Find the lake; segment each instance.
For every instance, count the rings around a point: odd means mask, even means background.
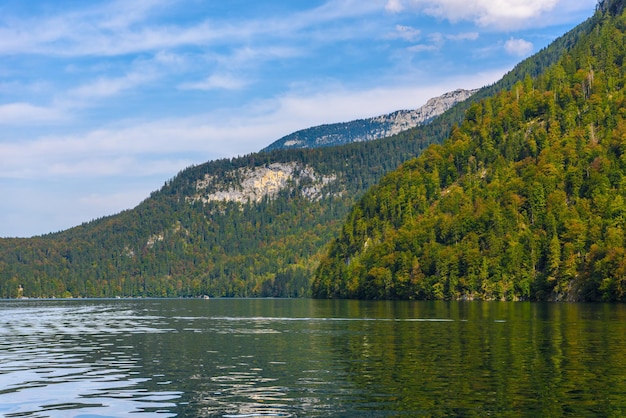
[[[239,417],[269,416],[284,417],[317,416],[364,417],[463,416],[626,416],[626,309],[625,305],[480,302],[376,302],[292,299],[123,299],[119,300],[28,300],[0,301],[0,415],[7,417],[118,417],[122,416]]]

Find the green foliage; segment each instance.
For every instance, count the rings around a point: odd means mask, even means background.
[[[349,215],[340,234],[321,261],[313,283],[314,297],[356,298],[557,300],[626,301],[626,205],[626,70],[623,65],[626,49],[626,16],[605,11],[615,9],[607,1],[576,36],[573,46],[542,74],[532,79],[532,70],[506,90],[471,105],[461,126],[453,130],[443,145],[431,145],[419,158],[407,162],[366,193]]]

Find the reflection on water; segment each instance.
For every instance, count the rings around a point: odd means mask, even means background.
[[[626,308],[622,305],[597,305],[459,302],[375,302],[291,300],[213,300],[0,301],[0,415],[8,417],[117,417],[137,414],[155,416],[213,416],[236,417],[269,416],[626,416]]]

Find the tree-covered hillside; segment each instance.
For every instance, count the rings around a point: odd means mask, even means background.
[[[470,106],[463,122],[442,145],[432,145],[420,156],[386,176],[358,202],[318,268],[312,289],[316,297],[436,299],[508,299],[612,301],[626,301],[626,66],[626,18],[623,1],[601,1],[588,29],[556,63],[535,79],[528,75],[509,89]]]
[[[301,150],[282,150],[252,154],[245,157],[215,161],[186,169],[134,209],[78,226],[63,232],[25,239],[0,239],[0,297],[34,297],[190,296],[309,296],[311,279],[327,244],[336,237],[353,204],[386,173],[419,154],[430,144],[441,142],[461,119],[471,103],[512,86],[527,75],[534,76],[540,74],[581,38],[586,38],[594,23],[592,18],[539,53],[523,62],[496,84],[483,89],[430,123],[386,139],[335,147]],[[216,196],[228,196],[243,190],[242,178],[259,169],[270,168],[275,164],[284,164],[292,171],[280,173],[281,186],[275,192],[247,201],[219,200]],[[318,281],[317,294],[324,295]]]
[[[58,233],[26,239],[0,239],[0,297],[17,297],[21,285],[23,295],[28,297],[77,296],[101,297],[124,296],[195,296],[205,294],[213,296],[305,296],[309,294],[310,282],[320,252],[333,237],[355,200],[384,174],[421,151],[427,145],[399,138],[391,138],[387,140],[333,149],[276,151],[211,162],[184,170],[134,209],[101,219]],[[256,170],[280,163],[297,165],[297,170],[280,190],[257,201],[241,202],[202,199],[215,190],[198,190],[207,177],[215,178],[221,190],[241,189],[241,170]],[[315,186],[312,176],[330,179],[322,186]]]

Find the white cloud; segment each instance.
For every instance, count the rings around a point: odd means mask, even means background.
[[[530,42],[523,39],[510,38],[505,44],[504,47],[507,53],[511,55],[519,56],[521,57],[529,55],[533,50],[534,45]]]
[[[227,74],[215,74],[210,76],[206,79],[198,82],[188,83],[184,83],[180,85],[180,89],[191,90],[212,90],[216,89],[233,90],[240,90],[250,83],[248,82],[250,81]]]
[[[120,77],[102,77],[77,87],[69,91],[67,96],[82,99],[90,99],[110,97],[120,94],[122,92],[152,81],[157,78],[156,72],[151,71],[146,72],[132,72]]]
[[[0,105],[0,125],[10,125],[29,124],[45,122],[53,122],[67,119],[67,115],[58,109],[37,106],[29,103],[19,102]]]
[[[357,17],[372,13],[376,13],[380,12],[383,6],[383,0],[371,0],[367,1],[359,0],[326,0],[326,2],[317,8],[306,11],[291,17],[287,19],[301,26],[306,26],[325,21],[332,21],[340,19]]]
[[[421,30],[410,26],[400,25],[396,25],[396,33],[391,37],[403,39],[410,42],[413,42],[420,39],[421,34]]]
[[[101,18],[99,26],[108,30],[115,31],[127,28],[132,25],[142,21],[155,12],[155,10],[162,9],[171,4],[171,0],[135,0],[131,1],[125,0],[115,0],[99,8],[94,9],[89,13],[95,16]]]
[[[246,70],[260,65],[267,62],[277,60],[283,60],[301,56],[305,53],[300,49],[292,47],[281,47],[269,46],[252,48],[254,47],[245,46],[234,50],[231,54],[215,56],[214,59],[220,67],[229,70]]]
[[[115,56],[127,54],[158,51],[186,46],[231,45],[252,40],[257,40],[261,37],[285,39],[324,23],[380,11],[382,5],[380,1],[363,2],[354,0],[331,0],[316,8],[280,17],[263,16],[256,19],[219,21],[208,18],[186,24],[170,23],[167,19],[169,1],[117,1],[102,7],[89,7],[69,13],[5,21],[0,27],[0,54],[26,53],[65,56]],[[316,32],[331,37],[333,31]],[[357,29],[351,33],[360,33]]]
[[[404,10],[403,3],[402,5],[402,0],[388,0],[385,6],[385,9],[390,12],[394,13],[398,13]]]
[[[9,95],[12,94],[23,95],[24,93],[41,95],[45,93],[50,90],[51,86],[49,82],[39,80],[31,83],[25,83],[20,81],[16,81],[0,82],[0,93]],[[1,73],[0,77],[2,77]]]
[[[440,49],[440,46],[431,44],[418,44],[407,48],[408,52],[418,53],[422,52],[435,51]]]
[[[131,90],[135,90],[154,82],[186,65],[185,59],[177,55],[164,52],[160,52],[150,59],[142,59],[134,61],[127,65],[128,69],[119,76],[101,75],[95,78],[80,82],[66,90],[59,91],[51,95],[51,108],[46,110],[51,114],[72,114],[79,110],[95,106],[100,100],[120,96]],[[74,67],[66,68],[67,73],[76,73],[78,77],[89,73],[89,71],[82,71]],[[113,72],[117,69],[106,67],[95,69],[99,73]],[[23,123],[29,120],[22,120]]]
[[[452,35],[448,35],[447,34],[446,39],[456,41],[460,41],[469,40],[473,41],[478,39],[479,37],[479,33],[477,32],[464,32],[466,33],[461,33]]]
[[[430,42],[429,44],[418,44],[407,48],[408,51],[416,53],[424,52],[429,51],[438,51],[444,46],[446,39],[450,39],[439,32],[435,32],[428,35],[428,38]]]
[[[410,46],[406,50],[413,53],[419,53],[433,51],[438,51],[443,48],[447,41],[453,41],[457,42],[462,41],[473,41],[479,38],[479,34],[476,32],[469,32],[457,34],[444,34],[437,32],[435,32],[428,35],[429,43],[421,43]],[[406,37],[406,40],[410,40],[413,38]],[[417,40],[416,36],[415,40]]]
[[[157,50],[183,45],[206,43],[216,39],[239,39],[240,30],[230,26],[215,27],[207,21],[184,27],[144,23],[136,21],[140,16],[130,19],[123,18],[123,10],[115,11],[95,9],[70,14],[48,17],[43,17],[12,21],[0,28],[0,53],[27,53],[66,56],[97,55],[107,56]],[[30,30],[34,26],[38,30]]]
[[[406,10],[416,10],[435,17],[456,22],[464,20],[474,22],[480,26],[496,28],[506,30],[522,26],[537,26],[543,24],[538,18],[544,14],[555,9],[559,3],[565,4],[570,1],[557,0],[433,0],[388,0],[386,10],[397,13]]]
[[[108,77],[102,76],[58,93],[49,95],[50,104],[46,106],[36,105],[26,102],[14,102],[0,105],[0,125],[12,125],[33,126],[39,123],[66,122],[73,118],[74,111],[88,107],[93,106],[97,100],[119,95],[127,91],[157,80],[163,73],[155,63],[157,59],[152,62],[143,62],[124,75],[117,77]],[[33,88],[44,84],[35,82],[34,87],[21,86],[19,91],[23,93],[38,92]],[[18,85],[5,84],[5,89],[14,88],[13,95],[18,93]]]
[[[217,36],[232,36],[234,32],[220,33],[208,27],[206,22],[188,26],[170,26],[147,21],[153,11],[163,9],[170,1],[135,0],[131,1],[113,1],[100,6],[89,7],[93,3],[85,3],[86,7],[77,10],[53,12],[49,15],[24,18],[14,18],[4,22],[0,29],[0,52],[9,54],[20,53],[44,54],[61,56],[100,55],[116,55],[146,51],[153,51],[182,44],[207,42]]]

